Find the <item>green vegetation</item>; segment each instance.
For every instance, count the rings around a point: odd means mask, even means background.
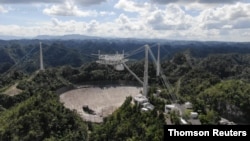
[[[228,80],[217,84],[214,86],[205,90],[204,92],[200,93],[198,97],[202,100],[205,105],[209,105],[209,109],[213,109],[217,111],[222,115],[227,117],[233,120],[233,121],[244,122],[249,122],[250,114],[249,115],[250,107],[250,83],[240,80]],[[237,118],[241,116],[243,118]]]
[[[38,41],[33,40],[29,41],[0,41],[0,93],[4,92],[6,89],[16,83],[18,83],[17,87],[23,91],[19,95],[11,96],[0,94],[0,140],[38,140],[51,140],[88,140],[92,141],[105,140],[123,141],[142,140],[150,140],[160,141],[163,137],[163,125],[166,124],[165,117],[175,124],[180,124],[180,120],[177,112],[171,112],[166,117],[163,113],[165,104],[171,103],[170,99],[171,95],[168,89],[162,86],[161,82],[155,77],[155,70],[152,63],[149,64],[149,82],[151,87],[149,90],[149,100],[155,107],[154,111],[142,112],[138,106],[131,104],[132,98],[128,97],[121,107],[111,115],[104,119],[104,123],[98,124],[90,123],[83,121],[77,113],[64,108],[63,104],[59,102],[58,90],[65,87],[73,88],[75,84],[80,84],[103,81],[107,82],[116,82],[121,80],[128,81],[137,82],[135,78],[125,70],[123,71],[115,71],[113,67],[93,63],[94,59],[89,54],[96,53],[99,49],[105,53],[113,53],[116,51],[131,51],[140,46],[145,44],[145,42],[123,42],[107,40],[65,41],[47,41],[43,44],[44,52],[45,71],[35,72],[39,67]],[[199,118],[202,124],[217,124],[221,116],[238,123],[249,124],[250,120],[250,52],[249,43],[233,43],[229,45],[222,43],[199,43],[193,42],[185,45],[176,43],[174,47],[167,43],[163,43],[162,47],[168,50],[161,56],[168,59],[162,60],[162,70],[168,79],[173,88],[173,92],[177,95],[180,104],[189,101],[194,105],[192,110],[199,113]],[[143,53],[132,57],[135,61],[127,62],[128,66],[142,79],[144,66]],[[162,90],[157,97],[153,95],[159,87]],[[24,57],[34,46],[35,48],[29,56]],[[184,117],[188,118],[190,111],[185,111]],[[91,109],[84,109],[90,112],[91,114]],[[21,65],[18,62],[22,59]],[[167,53],[172,55],[166,56]]]
[[[104,123],[100,125],[96,125],[96,126],[90,135],[90,140],[97,141],[109,140],[112,141],[122,141],[126,140],[131,141],[161,141],[163,138],[163,125],[165,124],[164,117],[162,114],[158,115],[157,111],[145,112],[141,112],[139,108],[135,105],[131,104],[132,97],[128,97],[122,106],[114,113],[112,115],[105,119]]]
[[[13,97],[1,94],[0,95],[0,103],[1,107],[0,114],[0,140],[12,141],[13,140],[79,140],[87,140],[88,137],[86,124],[82,120],[75,111],[71,111],[65,108],[64,108],[63,104],[59,102],[59,98],[54,92],[59,88],[66,86],[54,75],[58,72],[54,69],[49,69],[49,70],[40,72],[35,75],[33,79],[23,78],[19,83],[17,87],[23,90],[21,94],[13,96]]]
[[[64,108],[63,104],[59,103],[58,97],[53,94],[49,93],[39,93],[16,105],[16,106],[2,112],[0,112],[0,140],[10,141],[29,140],[56,140],[54,141],[61,140],[87,140],[88,137],[86,125],[76,113]]]
[[[209,125],[217,125],[220,119],[219,115],[218,114],[218,113],[213,110],[210,110],[206,111],[206,114],[203,114],[199,115],[199,118],[202,124]]]

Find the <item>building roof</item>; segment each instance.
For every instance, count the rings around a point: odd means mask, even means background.
[[[168,108],[171,109],[178,108],[173,104],[169,104],[164,106],[166,107],[164,108]]]
[[[141,94],[137,95],[134,97],[134,100],[141,103],[142,102],[147,102],[148,100],[146,97]]]
[[[153,110],[154,109],[154,105],[150,104],[152,103],[146,102],[142,104],[144,108],[146,108],[150,110]]]

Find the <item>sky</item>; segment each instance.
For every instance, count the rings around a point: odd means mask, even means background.
[[[0,36],[7,36],[34,37],[38,35],[57,35],[78,34],[90,36],[129,38],[139,38],[181,40],[216,41],[229,41],[250,42],[250,0],[38,0],[0,0]]]

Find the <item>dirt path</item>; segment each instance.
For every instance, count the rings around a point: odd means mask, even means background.
[[[4,92],[3,93],[7,95],[12,96],[19,94],[23,91],[17,88],[18,83],[16,83],[10,87]]]
[[[101,87],[95,87],[91,86],[89,87],[84,87],[66,92],[60,95],[60,101],[63,103],[65,107],[71,109],[71,110],[75,109],[81,116],[84,120],[94,122],[101,122],[103,121],[103,117],[105,117],[111,114],[119,107],[120,107],[128,96],[134,96],[138,94],[142,88],[141,87],[129,86],[123,86]],[[95,111],[96,115],[91,115],[84,112],[82,108],[84,105],[88,105],[90,109]]]
[[[15,84],[11,86],[6,90],[2,93],[10,96],[14,96],[19,94],[23,91],[19,89],[18,90],[17,86],[19,83],[20,82],[16,82]],[[27,81],[32,81],[33,78],[37,75],[39,71],[36,71],[36,72],[32,74],[28,79],[27,77]]]

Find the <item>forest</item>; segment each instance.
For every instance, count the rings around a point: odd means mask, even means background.
[[[72,111],[64,107],[62,103],[59,101],[60,89],[65,87],[72,88],[77,84],[82,84],[90,82],[132,81],[137,83],[137,80],[127,71],[117,71],[111,66],[100,65],[96,63],[96,59],[93,54],[97,54],[99,49],[103,53],[109,54],[124,51],[128,53],[146,44],[153,45],[159,41],[150,41],[126,39],[122,40],[108,39],[87,39],[85,40],[42,40],[44,56],[44,61],[45,71],[39,71],[39,40],[22,40],[0,41],[0,140],[8,141],[31,140],[44,140],[48,141],[57,140],[91,140],[95,141],[112,140],[117,141],[122,140],[136,141],[141,140],[160,141],[163,137],[163,126],[169,124],[164,113],[164,105],[172,102],[168,98],[171,92],[164,87],[155,75],[156,71],[152,61],[149,62],[149,98],[152,104],[156,107],[153,111],[145,112],[140,112],[137,106],[131,104],[132,97],[127,97],[122,106],[111,115],[105,118],[103,123],[99,124],[83,121],[76,111]],[[178,103],[183,103],[189,101],[193,103],[193,109],[199,113],[199,118],[202,124],[218,124],[219,117],[224,117],[238,124],[250,124],[250,43],[222,42],[173,41],[161,41],[161,67],[173,90],[178,99]],[[143,77],[144,61],[144,53],[142,52],[129,58],[127,65],[141,78]],[[20,94],[12,96],[4,94],[6,90],[15,84],[20,91]],[[174,124],[180,124],[174,112],[169,115],[169,117]],[[158,87],[162,89],[159,97],[154,97],[153,94]],[[153,52],[157,52],[156,48],[152,48]]]

